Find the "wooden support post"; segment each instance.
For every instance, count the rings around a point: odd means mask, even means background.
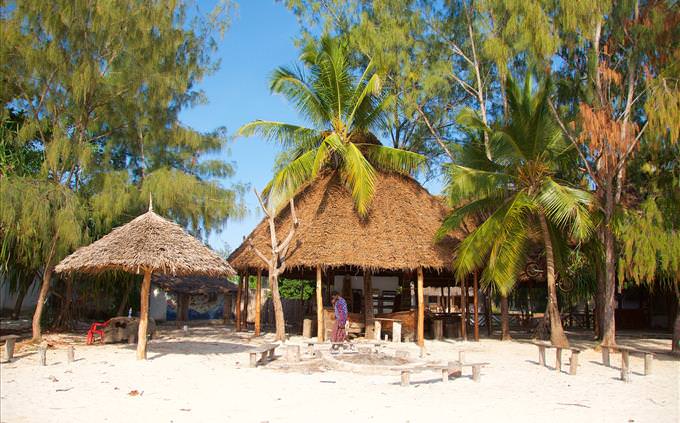
[[[644,376],[652,374],[653,354],[645,351],[644,356]]]
[[[145,269],[144,277],[140,297],[140,319],[138,332],[137,357],[138,360],[146,360],[147,356],[147,332],[148,324],[149,302],[149,297],[151,281],[151,269]]]
[[[242,327],[246,332],[248,329],[249,307],[249,273],[246,273],[244,279],[243,295],[244,297],[244,311],[242,315],[243,323]]]
[[[449,375],[453,376],[454,377],[460,377],[462,374],[462,366],[460,361],[449,361],[448,364],[448,369]]]
[[[303,338],[304,338],[308,339],[312,337],[312,320],[310,319],[303,319]]]
[[[239,281],[237,287],[237,293],[235,311],[235,331],[241,331],[241,308],[242,300],[243,276],[239,276]]]
[[[478,382],[480,381],[481,365],[479,364],[473,364],[472,367],[472,378],[474,382]]]
[[[223,324],[227,324],[230,320],[231,316],[231,293],[227,292],[224,292],[223,297]]]
[[[8,335],[5,339],[5,343],[4,348],[5,353],[4,355],[7,363],[12,361],[14,352],[16,339],[19,337],[15,335]]]
[[[439,341],[443,340],[443,320],[441,319],[437,319],[432,321],[433,325],[433,334],[434,339]]]
[[[257,273],[256,287],[255,300],[255,336],[260,336],[261,330],[261,297],[262,283],[261,285],[262,279],[262,270],[258,268]]]
[[[473,313],[474,319],[474,340],[478,342],[479,340],[479,326],[478,303],[478,275],[475,270],[473,277],[474,277],[473,282],[473,288],[474,290],[473,295],[474,315]]]
[[[442,382],[446,383],[449,379],[449,373],[448,368],[442,368],[441,371],[442,378]]]
[[[538,345],[539,351],[539,365],[544,366],[546,366],[545,356],[545,352],[546,348],[544,345]]]
[[[423,271],[422,267],[418,267],[417,272],[417,291],[418,305],[417,338],[418,345],[421,347],[424,347],[424,283],[424,278]]]
[[[580,351],[572,349],[571,351],[570,364],[570,372],[569,370],[570,375],[577,375],[578,361]]]
[[[375,335],[374,332],[374,312],[372,290],[372,273],[368,270],[364,270],[363,277],[364,299],[364,311],[365,333],[366,339],[373,339]],[[377,339],[379,340],[379,334]]]
[[[38,349],[39,357],[39,362],[41,366],[45,366],[47,365],[46,361],[46,354],[48,347],[48,346],[47,342],[44,342],[39,345]]]
[[[374,331],[375,339],[376,341],[380,341],[381,337],[381,321],[377,320],[375,320],[374,323]]]
[[[487,336],[491,337],[492,333],[492,306],[491,297],[487,291],[485,294],[485,307],[487,332]]]
[[[74,358],[74,347],[72,346],[68,346],[67,351],[67,363],[69,364],[75,361]]]
[[[402,332],[402,326],[401,322],[397,321],[393,321],[392,332],[392,341],[396,343],[400,343],[401,342]]]
[[[621,350],[621,379],[625,382],[629,382],[630,380],[629,357],[629,351],[624,349],[625,350]]]
[[[467,276],[461,282],[461,334],[464,341],[467,341],[467,316],[468,306],[467,283]]]
[[[562,348],[558,347],[556,347],[556,363],[555,368],[556,366],[556,372],[559,374],[561,372],[562,362]]]
[[[401,373],[401,386],[406,387],[404,386],[409,386],[410,382],[410,370],[402,370]]]
[[[249,367],[254,368],[257,366],[257,353],[255,352],[250,352],[249,357]]]
[[[321,267],[317,265],[316,272],[316,296],[317,318],[317,338],[318,342],[324,342],[324,333],[323,310],[323,305],[322,276]]]
[[[610,352],[609,347],[605,346],[601,346],[602,350],[602,359],[603,363],[605,366],[610,367]]]
[[[466,363],[465,362],[465,352],[463,351],[459,351],[459,357],[458,361],[462,364]]]

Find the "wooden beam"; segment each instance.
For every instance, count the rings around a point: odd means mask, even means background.
[[[322,272],[320,266],[316,266],[316,296],[317,318],[317,342],[324,342],[324,332],[323,311]]]
[[[467,310],[468,302],[467,304],[468,299],[467,292],[467,276],[461,280],[461,335],[464,341],[467,341]]]
[[[255,336],[260,336],[261,328],[261,281],[262,273],[261,269],[258,269],[257,272],[256,288],[255,299]]]
[[[373,339],[374,333],[374,317],[373,308],[372,285],[372,275],[370,271],[364,269],[363,277],[364,299],[364,312],[365,334],[366,339]]]
[[[244,311],[242,315],[243,321],[242,327],[247,331],[248,329],[248,320],[249,286],[249,277],[250,275],[246,272],[243,283],[244,285],[243,289],[244,301],[243,300],[244,306]]]
[[[422,347],[424,346],[424,286],[424,279],[423,270],[420,266],[417,271],[417,287],[418,309],[418,318],[417,331],[418,329],[417,341],[419,346]]]
[[[240,276],[238,281],[237,292],[235,312],[235,327],[236,331],[241,331],[241,310],[242,296],[243,276]]]
[[[140,297],[140,319],[138,331],[137,360],[146,360],[147,356],[147,332],[148,324],[149,302],[149,297],[151,281],[151,270],[145,269],[144,277]]]
[[[478,289],[479,291],[478,282],[478,274],[475,270],[473,277],[474,277],[473,282],[473,289],[474,317],[474,337],[475,341],[479,341],[479,326],[478,303]]]

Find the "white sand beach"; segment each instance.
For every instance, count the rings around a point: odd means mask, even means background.
[[[489,362],[482,370],[480,383],[471,381],[469,368],[464,369],[463,376],[443,383],[439,371],[412,374],[410,387],[401,387],[399,374],[369,375],[324,369],[319,362],[287,368],[284,357],[257,368],[248,368],[248,350],[272,340],[272,334],[252,340],[252,334],[235,332],[223,327],[193,327],[188,334],[166,326],[149,345],[149,361],[136,361],[134,347],[122,344],[86,346],[82,336],[48,335],[47,366],[40,366],[35,347],[19,344],[14,361],[0,365],[0,421],[8,423],[23,422],[237,422],[366,421],[387,422],[478,421],[529,422],[549,419],[555,422],[677,422],[680,416],[680,362],[666,355],[656,355],[652,375],[643,376],[643,358],[631,356],[631,383],[620,381],[620,354],[612,355],[612,367],[602,366],[600,353],[590,348],[581,353],[578,375],[568,375],[568,352],[564,353],[562,373],[554,371],[555,354],[547,352],[547,368],[539,366],[537,348],[526,341],[503,342],[487,339],[478,342],[426,341],[426,360],[444,362],[457,359],[459,350],[464,350],[467,362]],[[658,350],[670,350],[670,341],[654,339],[636,340],[620,337],[620,343]],[[75,362],[67,364],[66,344],[75,345]],[[420,352],[414,343],[397,346],[410,351],[413,358]],[[287,343],[302,344],[303,338],[293,337]],[[386,354],[391,354],[397,347],[388,344]],[[587,342],[574,342],[574,345],[593,345]],[[313,360],[303,353],[303,361]]]

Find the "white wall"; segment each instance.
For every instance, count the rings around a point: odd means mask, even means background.
[[[25,296],[22,305],[21,311],[25,312],[34,310],[36,305],[39,292],[40,279],[35,279]],[[16,300],[16,294],[10,294],[8,286],[4,281],[0,281],[0,310],[13,310]]]
[[[150,301],[149,314],[151,318],[158,322],[166,320],[167,314],[167,294],[163,290],[154,287],[151,291],[150,296]],[[139,311],[137,309],[135,315],[138,315]]]

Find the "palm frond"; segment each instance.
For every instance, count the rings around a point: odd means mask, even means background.
[[[418,153],[413,152],[380,145],[370,144],[355,144],[365,155],[368,161],[374,166],[383,170],[395,172],[406,175],[409,175],[423,168],[426,162],[426,158]]]
[[[366,84],[365,84],[356,98],[352,98],[352,103],[351,105],[352,109],[346,120],[346,124],[349,128],[353,126],[355,116],[358,110],[362,108],[366,102],[371,102],[372,98],[380,94],[381,86],[381,80],[378,74],[373,74]],[[371,108],[375,107],[375,104],[370,104]],[[357,89],[361,88],[361,85],[357,85]]]
[[[305,153],[282,168],[266,186],[263,193],[269,204],[277,208],[281,204],[285,204],[297,191],[300,187],[312,179],[312,172],[318,149],[312,149]]]
[[[316,125],[321,125],[330,120],[332,116],[323,100],[313,86],[308,83],[299,69],[294,70],[284,67],[280,67],[273,72],[270,81],[270,88],[272,92],[281,94],[294,104],[298,112],[309,119]]]
[[[354,143],[348,143],[344,152],[342,174],[347,184],[351,191],[357,210],[361,216],[366,216],[368,212],[375,188],[375,170]]]
[[[237,132],[237,136],[246,136],[259,135],[269,140],[277,141],[289,148],[302,148],[307,149],[317,147],[322,139],[319,131],[306,127],[274,121],[255,120],[240,127]]]
[[[510,188],[510,184],[514,181],[514,177],[504,173],[476,169],[459,165],[450,165],[450,169],[449,173],[450,183],[447,188],[450,200],[452,204],[457,204],[461,201],[469,199],[476,199],[490,197],[502,197],[504,192]]]
[[[493,206],[498,204],[498,200],[495,198],[484,198],[482,199],[473,201],[456,209],[445,218],[435,235],[435,241],[439,241],[445,237],[446,235],[459,229],[467,216],[473,216],[481,212],[490,210]]]
[[[551,178],[546,178],[538,198],[545,211],[547,218],[558,227],[562,229],[569,228],[571,235],[577,240],[585,240],[589,238],[593,231],[594,225],[588,209],[593,203],[594,199],[592,194],[582,190],[565,186],[557,183]]]

